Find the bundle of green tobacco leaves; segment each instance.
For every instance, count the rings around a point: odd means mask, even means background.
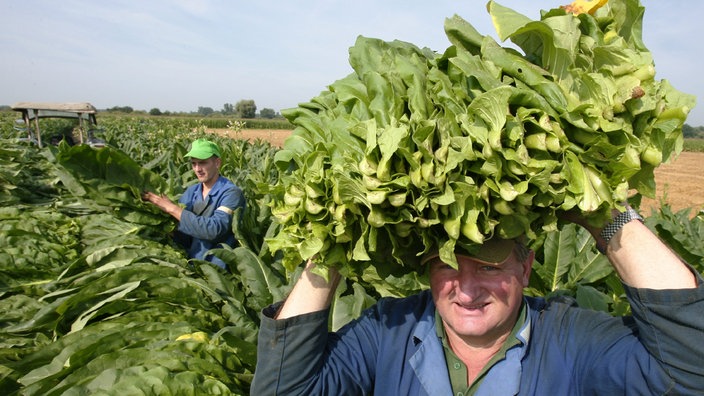
[[[74,195],[96,210],[112,214],[133,223],[163,227],[165,234],[176,228],[172,218],[154,206],[141,200],[142,191],[150,191],[171,196],[173,194],[167,182],[159,175],[143,167],[122,151],[109,147],[94,149],[87,145],[70,146],[60,145],[55,155],[56,170],[62,183]]]
[[[637,0],[612,0],[594,12],[575,15],[562,8],[542,12],[537,22],[490,0],[488,10],[501,40],[510,39],[521,51],[501,46],[457,15],[446,20],[445,31],[452,45],[441,54],[401,41],[386,42],[361,36],[350,50],[352,74],[331,84],[324,93],[282,114],[297,127],[275,159],[284,172],[272,211],[282,226],[268,242],[273,251],[283,251],[288,270],[311,258],[352,277],[371,264],[382,274],[399,274],[413,269],[424,251],[438,246],[442,260],[455,265],[454,248],[482,243],[489,237],[535,236],[540,232],[559,228],[558,213],[575,208],[600,222],[634,190],[646,196],[654,196],[654,168],[682,150],[681,128],[695,99],[672,88],[666,80],[656,81],[653,59],[641,39],[643,8]]]

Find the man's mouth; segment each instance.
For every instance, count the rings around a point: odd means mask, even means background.
[[[464,310],[471,311],[482,310],[490,304],[488,303],[480,303],[466,304],[456,303],[456,305],[460,308]]]

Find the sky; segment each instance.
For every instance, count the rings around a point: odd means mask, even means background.
[[[219,112],[226,103],[234,104],[241,100],[254,100],[258,109],[269,108],[279,112],[310,100],[335,81],[349,74],[348,51],[358,36],[405,41],[440,52],[451,46],[443,30],[444,19],[456,14],[468,21],[482,34],[496,37],[484,0],[435,0],[431,1],[399,0],[279,0],[151,0],[147,1],[123,0],[89,1],[85,0],[7,0],[0,5],[0,106],[22,101],[49,101],[90,102],[101,110],[121,105],[148,111],[153,108],[175,112],[194,112],[200,107],[210,107]],[[704,53],[704,0],[640,0],[645,7],[643,40],[655,59],[656,79],[669,81],[676,89],[704,99],[703,57]],[[499,4],[509,7],[535,20],[539,20],[540,12],[569,2],[538,0],[499,0]],[[690,112],[687,123],[692,126],[704,126],[704,102]]]

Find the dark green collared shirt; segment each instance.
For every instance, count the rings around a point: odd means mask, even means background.
[[[496,363],[505,358],[507,350],[522,343],[516,336],[526,321],[526,308],[525,301],[522,305],[518,318],[508,338],[497,354],[494,355],[481,371],[473,383],[468,384],[467,371],[467,367],[457,356],[451,349],[447,340],[447,335],[442,320],[436,308],[435,314],[436,328],[436,332],[442,343],[453,393],[455,396],[467,396],[475,393],[489,370]]]

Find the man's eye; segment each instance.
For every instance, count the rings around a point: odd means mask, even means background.
[[[454,269],[451,265],[441,262],[439,262],[434,265],[434,269],[437,271],[455,271],[455,267]]]
[[[490,266],[486,265],[488,266],[482,266],[481,269],[482,271],[489,272],[494,272],[499,270],[499,268],[494,266]]]

